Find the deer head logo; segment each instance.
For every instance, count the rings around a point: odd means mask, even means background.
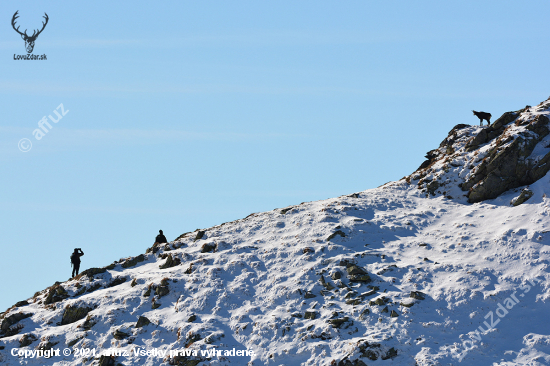
[[[28,54],[32,53],[35,43],[36,39],[38,36],[44,29],[47,24],[49,19],[47,14],[45,12],[45,22],[43,22],[43,26],[41,30],[40,31],[34,30],[33,34],[30,36],[26,34],[27,30],[23,33],[19,31],[19,25],[16,29],[16,20],[19,16],[18,15],[17,16],[18,12],[17,10],[12,19],[12,26],[16,32],[20,34],[22,38],[25,42],[25,46]]]

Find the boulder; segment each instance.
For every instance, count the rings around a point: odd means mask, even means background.
[[[195,241],[199,240],[203,238],[205,234],[205,231],[201,230],[198,230],[196,235],[194,239],[194,241]]]
[[[50,289],[45,301],[44,304],[47,305],[60,301],[69,297],[69,296],[66,290],[60,285],[55,285],[50,288]]]
[[[141,262],[145,260],[145,256],[142,254],[140,255],[132,258],[125,261],[122,265],[123,268],[129,268],[134,266],[138,264],[137,263]]]
[[[127,279],[124,277],[118,277],[114,279],[107,285],[107,288],[113,287],[121,284],[126,282]]]
[[[94,309],[90,307],[80,307],[76,305],[70,305],[65,308],[60,325],[65,325],[70,324],[85,318],[88,314],[88,313]]]
[[[549,120],[545,115],[537,115],[533,119],[525,121],[517,120],[516,124],[525,126],[528,131],[519,132],[515,136],[499,137],[491,147],[483,161],[477,166],[469,179],[462,184],[461,189],[467,192],[468,202],[473,203],[495,198],[507,190],[530,184],[543,177],[550,169],[550,153],[537,160],[531,160],[529,157],[539,142],[550,133]]]
[[[150,324],[150,320],[146,317],[142,316],[140,316],[135,326],[137,328],[139,328],[147,325]]]
[[[329,322],[333,328],[340,328],[343,324],[349,320],[349,318],[348,317],[345,317],[341,318],[331,319],[327,322]]]
[[[214,252],[216,252],[217,246],[215,243],[206,243],[202,245],[201,249],[201,253]]]
[[[34,314],[28,313],[18,312],[20,313],[13,314],[9,316],[4,318],[0,326],[0,334],[4,334],[8,332],[9,328],[25,318],[31,317]]]
[[[421,292],[417,291],[411,291],[410,296],[410,298],[413,298],[419,300],[423,300],[425,299],[425,295]]]
[[[346,236],[344,232],[340,230],[337,230],[337,231],[330,235],[326,240],[327,241],[329,241],[336,237],[338,235],[342,237],[346,237]]]
[[[514,206],[516,206],[520,205],[526,201],[534,195],[534,193],[530,190],[526,188],[524,189],[523,189],[519,196],[512,200],[511,204]]]
[[[171,253],[167,256],[165,263],[159,266],[160,269],[164,269],[176,266],[180,264],[181,262],[180,258],[175,256],[173,257]]]
[[[370,276],[361,268],[355,265],[349,265],[346,269],[347,271],[349,280],[353,282],[370,282],[371,280]]]
[[[127,333],[123,332],[118,329],[113,333],[113,337],[118,340],[121,340],[129,337],[130,335]]]
[[[19,340],[20,348],[25,347],[31,344],[38,339],[35,335],[28,333],[29,334],[24,334]]]
[[[114,355],[109,356],[103,355],[101,355],[99,361],[98,366],[115,366],[116,363],[116,359]]]
[[[168,281],[167,279],[163,279],[161,282],[161,284],[155,288],[155,293],[159,298],[165,296],[170,292],[169,290]]]

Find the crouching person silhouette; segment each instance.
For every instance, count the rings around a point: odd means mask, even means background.
[[[167,243],[167,239],[166,238],[163,234],[163,231],[161,230],[159,230],[159,235],[156,236],[155,242],[160,244],[165,243]]]
[[[81,262],[80,257],[84,255],[83,251],[79,248],[75,248],[70,258],[72,266],[73,266],[72,277],[74,277],[79,274],[79,270],[80,264]]]

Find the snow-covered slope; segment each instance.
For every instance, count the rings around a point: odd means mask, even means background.
[[[522,187],[511,189],[493,199],[471,204],[461,187],[483,162],[483,151],[502,141],[483,141],[472,150],[471,140],[480,134],[480,127],[463,127],[456,129],[453,141],[432,154],[429,163],[405,179],[355,194],[253,214],[244,219],[187,234],[166,245],[155,245],[142,256],[122,259],[102,269],[89,269],[75,279],[54,285],[0,315],[0,362],[4,365],[107,365],[107,358],[99,355],[109,350],[116,352],[115,363],[125,365],[423,365],[550,365],[549,281],[550,237],[550,174],[529,185],[530,198],[516,207],[510,203],[527,191]],[[546,112],[545,108],[520,111],[503,127],[512,139],[521,137],[519,119]],[[537,145],[527,158],[539,161],[547,154],[545,145]],[[31,350],[60,350],[50,358],[31,358]],[[433,190],[426,186],[434,180],[439,182]],[[28,351],[28,357],[15,355],[19,351]]]

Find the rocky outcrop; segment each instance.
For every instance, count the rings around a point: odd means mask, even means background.
[[[135,326],[137,328],[139,328],[147,325],[150,324],[150,320],[146,317],[144,316],[140,316]]]
[[[173,254],[168,254],[166,261],[164,264],[160,265],[159,266],[160,269],[164,269],[176,266],[180,264],[181,262],[181,260],[177,257],[171,255]]]
[[[491,147],[483,160],[469,179],[462,184],[462,189],[468,192],[468,201],[472,203],[498,197],[502,193],[508,190],[533,183],[544,176],[550,168],[550,151],[541,159],[529,159],[530,155],[541,140],[550,133],[549,124],[550,120],[545,115],[537,115],[531,120],[523,120],[519,119],[507,129],[522,125],[526,129],[515,134],[507,134],[503,132]]]
[[[121,266],[124,268],[129,268],[134,266],[138,264],[137,263],[141,262],[145,260],[145,256],[142,254],[140,255],[132,258],[125,261]]]
[[[7,335],[5,336],[13,335],[9,333],[17,334],[16,333],[18,332],[12,333],[14,332],[10,332],[10,328],[14,325],[18,323],[20,321],[24,319],[32,316],[34,314],[28,313],[19,312],[6,317],[5,317],[0,325],[0,335]]]
[[[534,194],[532,191],[526,188],[522,190],[519,196],[512,200],[511,204],[514,206],[517,206],[523,203],[533,196]]]
[[[44,304],[46,305],[54,303],[60,301],[69,297],[69,296],[66,290],[58,283],[55,284],[55,285],[51,287],[45,300]]]
[[[448,198],[467,197],[468,202],[473,203],[495,198],[506,191],[531,184],[543,177],[550,169],[550,142],[547,137],[550,133],[550,99],[535,107],[527,107],[518,111],[505,113],[490,126],[482,127],[459,124],[452,129],[437,149],[429,151],[426,155],[426,159],[416,171],[405,179],[410,185],[416,180],[418,186],[428,197],[440,194]]]
[[[76,305],[70,305],[65,308],[60,325],[65,325],[73,323],[77,321],[85,318],[88,314],[93,309],[89,307],[80,307]]]

